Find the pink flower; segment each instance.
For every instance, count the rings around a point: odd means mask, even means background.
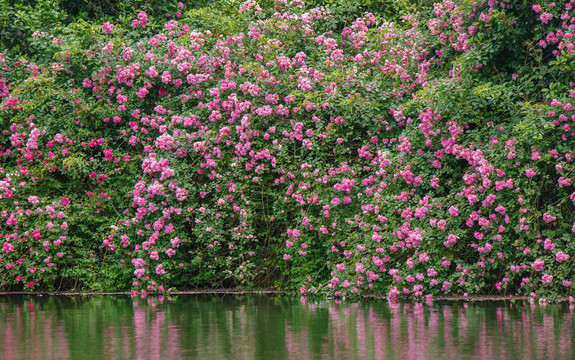
[[[69,204],[69,199],[65,197],[61,199],[61,204],[64,206],[68,206]]]
[[[139,98],[144,98],[149,92],[145,87],[141,87],[136,94]]]
[[[537,13],[540,13],[542,10],[541,6],[536,4],[537,5],[533,5],[532,9]]]
[[[563,187],[570,186],[571,184],[571,180],[570,178],[566,178],[560,177],[558,181],[559,187]]]
[[[479,17],[481,18],[479,19],[485,22],[489,22],[490,18],[489,14],[483,13],[481,13]]]
[[[398,299],[400,297],[400,293],[396,286],[395,286],[389,291],[388,295],[388,299],[391,301],[394,301]]]
[[[165,269],[164,271],[163,266],[164,265],[160,264],[159,265],[158,264],[156,268],[156,272],[158,275],[162,275],[165,274]]]
[[[439,183],[439,179],[435,176],[433,176],[431,182],[431,186],[435,189],[439,188],[440,187]]]
[[[448,236],[448,240],[443,243],[445,245],[443,246],[449,247],[455,244],[457,240],[458,237],[455,235],[451,234]]]
[[[544,213],[543,215],[543,219],[546,223],[550,223],[553,222],[557,220],[557,218],[547,213]]]
[[[167,255],[169,256],[167,257],[171,257],[174,256],[176,254],[176,250],[172,249],[169,249],[163,252]]]
[[[459,216],[458,211],[458,209],[456,207],[452,206],[449,209],[449,213],[453,216]]]
[[[536,259],[531,265],[533,269],[537,271],[541,271],[543,268],[545,264],[543,260],[539,259]]]
[[[545,284],[551,283],[553,279],[553,276],[548,274],[544,274],[542,277],[542,283]]]
[[[553,14],[549,13],[543,13],[540,17],[541,22],[545,24],[546,24],[553,18]]]
[[[569,259],[570,257],[570,255],[566,254],[561,251],[559,251],[556,255],[556,260],[560,263]]]
[[[288,260],[292,257],[290,255],[286,254],[284,254],[283,257],[284,260]]]
[[[137,16],[138,16],[139,22],[139,24],[143,26],[144,25],[148,22],[147,14],[143,11],[140,11]]]
[[[535,174],[534,170],[531,168],[530,168],[525,171],[525,175],[529,178],[533,178],[531,177],[535,176]]]
[[[115,26],[108,21],[102,25],[102,30],[107,33],[110,34],[111,34],[114,27]]]

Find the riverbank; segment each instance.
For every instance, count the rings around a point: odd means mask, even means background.
[[[463,296],[465,295],[452,295],[448,296],[434,296],[433,301],[465,302],[496,301],[504,301],[517,302],[524,301],[529,302],[533,299],[536,302],[573,302],[573,300],[566,296],[556,299],[532,298],[526,296],[475,295]],[[192,290],[174,291],[164,295],[178,295],[279,295],[296,296],[300,295],[287,291],[282,291],[265,289],[259,290],[227,289],[196,289]],[[75,296],[130,295],[130,292],[83,292],[71,291],[69,292],[0,292],[0,296],[21,295],[46,296]],[[361,299],[387,300],[387,296],[369,295],[365,295],[351,298],[347,296],[339,300]],[[334,299],[334,298],[321,295],[307,295],[306,297]],[[409,301],[422,302],[426,299],[406,298],[401,301]],[[161,294],[148,294],[149,298]]]

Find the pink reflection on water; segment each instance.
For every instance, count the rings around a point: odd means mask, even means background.
[[[572,356],[575,352],[573,348],[571,332],[565,332],[561,331],[558,342],[559,352],[559,357],[565,360],[568,356]],[[573,308],[571,305],[570,308],[571,312],[563,315],[564,328],[573,329],[574,324],[573,323]]]
[[[310,359],[309,338],[307,333],[307,329],[304,329],[300,332],[294,332],[291,325],[286,325],[285,332],[285,346],[287,353],[287,359],[297,359],[306,360]]]
[[[185,309],[163,306],[164,299],[148,298],[136,300],[119,313],[101,306],[90,311],[83,308],[78,315],[65,315],[76,310],[49,311],[47,306],[32,302],[17,304],[0,303],[0,359],[66,359],[79,358],[81,351],[105,359],[146,359],[219,358],[242,359],[265,358],[312,359],[319,358],[342,359],[356,358],[369,359],[430,359],[453,360],[463,358],[480,359],[571,358],[573,354],[573,308],[527,305],[519,306],[485,306],[474,304],[434,304],[430,306],[419,303],[338,303],[323,301],[296,301],[290,305],[274,305],[262,310],[255,306],[239,302],[224,307],[212,306],[209,313],[187,313]],[[274,336],[275,344],[268,346],[265,354],[259,349]]]
[[[0,359],[28,359],[32,360],[39,359],[69,359],[68,343],[65,334],[63,323],[47,316],[44,311],[37,311],[32,302],[28,302],[25,308],[17,305],[15,309],[8,309],[3,303],[2,312],[6,318],[0,317]],[[26,349],[26,355],[22,356],[22,349]]]
[[[118,320],[112,316],[107,318],[96,310],[74,314],[75,308],[64,310],[68,316],[60,319],[61,314],[52,308],[45,311],[43,307],[29,302],[24,307],[17,305],[11,307],[1,303],[0,324],[0,359],[70,359],[75,358],[130,359],[178,359],[182,357],[182,341],[179,328],[172,326],[166,319],[165,312],[156,308],[155,303],[142,306],[136,301],[133,305],[133,313],[127,320],[123,313]]]
[[[379,359],[384,358],[385,352],[385,337],[389,330],[386,322],[382,321],[381,317],[375,312],[373,307],[369,307],[368,312],[368,322],[373,332],[373,351],[375,358]]]
[[[374,306],[362,307],[357,304],[343,304],[343,308],[334,306],[328,307],[329,325],[328,329],[334,345],[327,349],[324,355],[334,359],[349,358],[400,359],[451,359],[466,358],[479,359],[568,358],[573,355],[572,341],[573,335],[573,310],[558,317],[542,308],[533,305],[525,306],[521,309],[509,307],[485,308],[465,303],[461,306],[452,304],[425,308],[422,303],[402,304],[391,302],[388,307],[389,315],[376,310]],[[293,337],[289,340],[290,346],[294,346]],[[355,346],[349,342],[357,338]],[[310,306],[308,301],[302,306]]]
[[[124,358],[133,358],[138,360],[151,359],[178,359],[182,357],[181,341],[178,328],[169,324],[166,319],[164,310],[159,310],[156,303],[153,298],[148,298],[148,307],[141,306],[137,300],[133,304],[133,324],[135,345],[131,352],[122,354]]]
[[[359,307],[357,303],[353,305],[357,313],[356,327],[357,337],[357,354],[359,358],[365,359],[367,355],[366,352],[366,345],[368,336],[368,332],[366,326],[365,319],[365,315],[363,309]]]

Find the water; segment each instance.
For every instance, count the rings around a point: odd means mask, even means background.
[[[132,299],[126,296],[95,296],[81,297],[59,296],[0,296],[0,359],[290,359],[538,359],[575,359],[575,309],[567,304],[539,305],[513,305],[508,302],[490,302],[460,303],[436,302],[431,305],[416,303],[391,304],[385,301],[336,302],[280,296],[249,295],[233,296],[195,295],[181,295],[172,297]]]

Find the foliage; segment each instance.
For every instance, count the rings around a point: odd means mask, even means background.
[[[270,3],[250,0],[243,3],[223,2],[220,9],[187,9],[180,3],[167,21],[141,11],[119,22],[75,20],[28,37],[32,56],[17,56],[15,47],[3,56],[2,107],[0,121],[2,238],[0,280],[6,288],[46,288],[80,286],[90,289],[127,289],[163,292],[169,287],[267,286],[333,295],[383,293],[389,296],[493,293],[556,297],[572,294],[575,219],[572,188],[574,120],[573,46],[570,3],[560,2],[541,5],[516,2],[401,2],[378,14],[366,13],[352,20],[346,16],[364,8],[355,2],[326,3],[324,7],[307,7],[299,0]]]

